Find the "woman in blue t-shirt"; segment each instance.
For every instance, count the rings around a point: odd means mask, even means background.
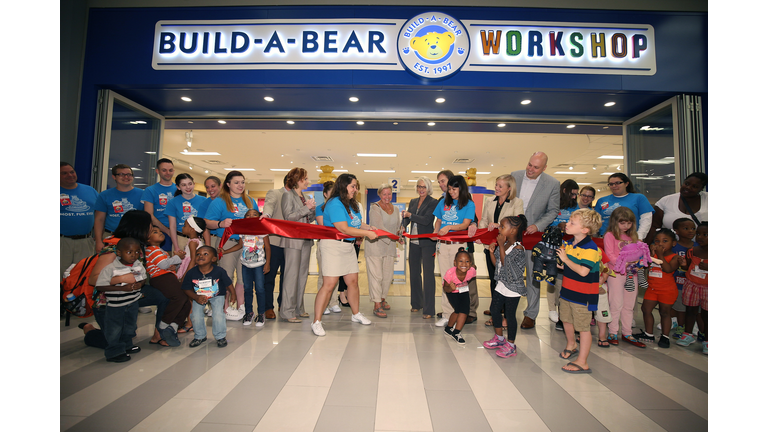
[[[211,234],[220,238],[227,227],[231,226],[233,219],[243,219],[248,210],[253,209],[259,210],[256,201],[252,198],[245,194],[245,179],[242,173],[238,171],[230,171],[226,177],[218,198],[213,201],[209,206],[205,216],[206,226],[211,230]],[[231,320],[238,320],[243,318],[245,314],[244,301],[244,289],[242,271],[239,261],[239,254],[235,253],[239,248],[235,249],[240,239],[238,235],[232,235],[221,249],[218,244],[212,246],[220,249],[219,252],[224,252],[219,264],[225,271],[231,280],[236,273],[237,278],[235,287],[239,316],[227,317]]]
[[[650,229],[654,211],[647,198],[640,193],[636,193],[631,181],[624,173],[616,173],[609,176],[607,184],[612,194],[603,197],[598,200],[594,208],[601,216],[603,223],[599,233],[600,238],[604,235],[607,229],[611,213],[618,207],[626,207],[631,209],[635,216],[637,223],[637,231],[640,239],[644,239]]]
[[[347,285],[347,296],[353,315],[351,320],[368,326],[372,323],[359,311],[358,263],[354,247],[355,237],[366,237],[370,240],[377,239],[377,234],[371,229],[377,229],[363,223],[359,203],[354,199],[359,187],[357,179],[353,174],[344,173],[340,175],[336,181],[329,197],[322,207],[324,226],[334,227],[349,238],[335,240],[323,239],[319,241],[319,247],[322,258],[321,269],[323,276],[323,284],[316,296],[314,309],[315,317],[311,327],[315,335],[320,336],[326,335],[321,320],[333,289],[340,278],[344,279]]]
[[[188,239],[182,232],[186,220],[191,217],[204,217],[207,210],[208,203],[207,199],[197,194],[194,189],[195,185],[194,178],[189,174],[183,173],[176,176],[175,183],[178,189],[173,198],[168,203],[165,212],[169,220],[170,235],[174,251],[184,251],[187,243]],[[204,240],[206,240],[206,244],[210,243],[210,235],[208,231],[204,231]]]

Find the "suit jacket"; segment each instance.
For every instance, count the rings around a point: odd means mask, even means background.
[[[428,195],[420,207],[418,207],[419,198],[415,198],[410,201],[407,210],[412,214],[410,218],[404,218],[402,222],[403,227],[407,227],[409,223],[414,222],[417,226],[417,230],[419,234],[434,233],[434,211],[438,203],[438,200]],[[428,238],[423,238],[419,240],[420,245],[422,241],[434,244],[435,242]]]
[[[310,223],[315,221],[315,212],[302,203],[301,198],[293,191],[286,191],[282,194],[281,205],[283,220]],[[312,244],[313,240],[309,239],[297,239],[283,238],[281,247],[293,249],[302,249],[308,242]]]
[[[282,197],[286,191],[285,187],[281,187],[281,188],[268,191],[266,197],[262,213],[268,217],[275,219],[284,220],[281,203]],[[282,247],[283,237],[275,235],[269,235],[270,246]]]
[[[529,225],[536,225],[539,231],[542,231],[553,222],[560,210],[559,206],[560,200],[559,188],[560,184],[555,178],[545,173],[542,173],[530,199],[526,207],[525,215]],[[525,175],[525,170],[520,170],[511,173],[516,182],[516,196],[520,197],[520,191]]]
[[[486,198],[484,203],[481,218],[478,223],[478,229],[487,228],[494,220],[494,216],[496,205],[495,197]],[[513,199],[504,203],[499,215],[499,221],[508,216],[516,216],[523,213],[523,202],[521,198],[516,197]],[[489,249],[489,245],[485,245],[485,249]]]

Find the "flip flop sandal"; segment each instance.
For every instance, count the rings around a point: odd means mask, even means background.
[[[423,315],[423,319],[430,319],[434,317],[431,315]]]
[[[378,308],[380,309],[374,309],[373,312],[375,316],[382,318],[387,318],[387,315],[382,308]]]
[[[605,348],[609,348],[610,346],[610,342],[609,344],[608,340],[598,340],[597,343],[598,347]]]
[[[573,357],[577,355],[579,351],[577,347],[576,349],[572,350],[565,349],[559,356],[563,359],[568,360]],[[564,356],[565,353],[568,356]]]
[[[381,308],[385,310],[390,310],[391,308],[391,307],[386,301],[382,300],[381,304]]]
[[[170,347],[164,339],[161,339],[156,342],[149,341],[149,344],[156,344],[165,347]],[[167,344],[162,344],[162,342],[164,342]]]
[[[578,365],[570,361],[567,365],[561,368],[564,372],[575,374],[588,374],[592,373],[592,369],[585,369]],[[566,369],[566,366],[572,366],[578,368],[575,370]]]
[[[194,329],[193,328],[192,326],[183,326],[185,327],[181,327],[177,332],[178,333],[186,333]]]
[[[414,312],[418,312],[420,309],[413,308],[409,311]]]

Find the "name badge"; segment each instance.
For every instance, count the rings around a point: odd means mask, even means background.
[[[256,237],[252,236],[243,236],[243,243],[245,247],[250,248],[254,248],[256,245]]]
[[[60,202],[62,206],[66,206],[71,205],[71,200],[68,194],[60,194]]]
[[[457,288],[459,293],[469,292],[469,288],[468,285],[464,285],[462,286],[458,286]]]
[[[660,266],[653,264],[650,269],[649,273],[649,277],[660,278],[664,277],[663,276],[663,272]]]
[[[705,270],[700,269],[697,265],[691,272],[692,275],[703,279],[707,277],[708,272]]]
[[[198,280],[198,287],[201,288],[208,288],[212,287],[212,280],[210,279],[205,279],[201,280]]]

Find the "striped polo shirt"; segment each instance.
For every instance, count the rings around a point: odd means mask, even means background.
[[[569,259],[578,265],[586,267],[590,269],[589,273],[583,277],[567,266],[564,266],[562,288],[560,294],[561,298],[572,303],[579,304],[587,306],[589,311],[596,311],[597,307],[599,290],[599,279],[600,263],[602,260],[602,253],[590,236],[586,236],[582,241],[575,245],[570,241],[564,241],[563,244],[566,253]]]

